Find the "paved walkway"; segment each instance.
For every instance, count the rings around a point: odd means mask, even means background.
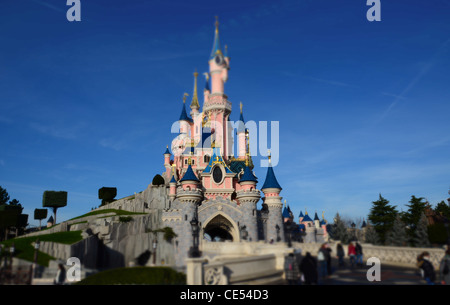
[[[405,267],[385,266],[381,265],[380,279],[379,283],[378,281],[370,282],[367,278],[367,272],[371,266],[365,266],[362,268],[355,269],[345,268],[335,270],[333,275],[324,281],[324,285],[426,285],[425,281],[421,279],[418,269]]]

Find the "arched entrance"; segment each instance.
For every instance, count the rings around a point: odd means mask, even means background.
[[[228,218],[221,214],[218,214],[211,219],[206,225],[203,229],[203,239],[210,241],[216,241],[220,242],[227,241],[238,241],[236,237],[236,232],[235,227],[231,221]]]

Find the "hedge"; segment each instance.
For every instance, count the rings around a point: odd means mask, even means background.
[[[63,207],[67,205],[67,192],[65,191],[44,191],[43,196],[43,207]]]

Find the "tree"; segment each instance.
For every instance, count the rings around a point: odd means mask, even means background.
[[[155,175],[152,181],[152,185],[157,185],[155,186],[163,185],[165,184],[165,180],[164,179],[161,175],[157,174],[158,175]]]
[[[39,229],[41,229],[41,220],[47,218],[48,210],[46,209],[35,209],[34,212],[34,218],[35,220],[39,220]]]
[[[114,201],[115,196],[116,198],[117,192],[117,188],[113,187],[103,187],[98,190],[98,198],[103,200],[102,201],[101,206],[103,206]]]
[[[379,245],[380,243],[380,239],[375,229],[371,224],[367,224],[365,231],[365,242],[368,243],[375,245]]]
[[[386,243],[387,245],[396,246],[407,246],[408,240],[408,238],[405,225],[403,221],[401,220],[400,216],[397,216],[390,231],[387,233],[386,238]]]
[[[425,210],[427,203],[422,196],[418,198],[413,195],[412,194],[410,202],[409,200],[410,205],[406,205],[408,208],[407,212],[404,214],[403,219],[402,219],[407,226],[409,226],[410,230],[414,231],[421,217]]]
[[[385,244],[387,232],[392,228],[396,219],[398,212],[396,209],[396,206],[389,205],[389,201],[384,198],[380,194],[378,200],[373,202],[372,201],[373,205],[370,211],[368,218],[372,224],[378,235],[380,240],[380,244]]]
[[[348,243],[350,237],[348,233],[347,227],[343,220],[341,218],[339,214],[340,213],[337,213],[334,220],[334,227],[332,231],[332,235],[333,239],[338,240],[340,240],[343,244]]]
[[[417,225],[414,236],[413,240],[413,244],[417,247],[422,247],[422,248],[426,247],[430,247],[430,244],[428,232],[428,221],[426,216],[425,213],[422,213],[421,217]]]
[[[450,206],[445,203],[443,199],[442,201],[437,204],[434,210],[437,214],[441,214],[442,215],[448,219],[450,219]]]
[[[10,197],[7,191],[0,186],[0,205],[6,205],[8,202],[10,198]]]
[[[54,213],[54,224],[56,224],[56,213],[58,208],[63,207],[67,205],[67,192],[65,191],[44,191],[43,196],[43,207],[45,207],[52,208]]]

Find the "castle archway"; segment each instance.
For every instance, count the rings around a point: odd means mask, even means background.
[[[237,233],[237,229],[235,224],[233,220],[226,215],[221,213],[217,213],[219,214],[214,215],[206,222],[202,229],[203,233],[203,238],[210,241],[222,242],[225,241],[239,241],[239,237]]]

